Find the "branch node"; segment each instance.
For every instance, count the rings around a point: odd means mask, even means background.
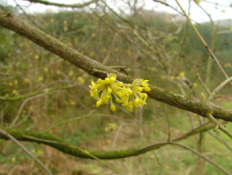
[[[215,129],[214,127],[214,131],[217,131],[219,129],[219,125],[216,125]]]

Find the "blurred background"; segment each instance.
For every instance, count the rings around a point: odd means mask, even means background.
[[[30,41],[7,29],[0,26],[0,127],[12,126],[19,129],[34,130],[53,135],[61,138],[74,145],[95,150],[118,150],[133,147],[141,147],[154,143],[165,141],[185,133],[207,121],[207,120],[195,114],[181,110],[151,99],[147,99],[147,104],[142,108],[138,108],[132,113],[118,105],[115,112],[110,111],[108,104],[96,108],[96,101],[89,96],[89,83],[97,79]],[[176,3],[172,0],[162,1],[142,0],[98,1],[82,8],[73,8],[50,6],[22,0],[0,0],[0,8],[11,12],[18,17],[84,54],[131,77],[147,79],[152,85],[205,102],[209,96],[208,91],[212,92],[216,87],[226,79],[221,70],[209,54]],[[193,174],[202,175],[218,175],[223,173],[215,167],[187,150],[172,145],[163,147],[139,156],[116,160],[104,160],[109,166],[97,160],[86,160],[67,155],[47,146],[31,143],[22,142],[25,147],[42,161],[53,174],[92,175],[114,175],[114,168],[125,175],[152,175],[156,174],[167,175],[189,175]],[[232,37],[231,4],[229,0],[219,1],[213,0],[187,1],[181,0],[180,3],[192,21],[217,57],[226,73],[230,77],[232,73]],[[206,132],[197,134],[180,141],[180,143],[187,145],[219,164],[232,173],[232,142],[229,137],[217,130],[212,129]],[[23,151],[10,141],[0,140],[0,174],[43,174],[41,168],[30,159]],[[231,85],[227,84],[211,102],[221,106],[232,109],[232,96]],[[71,1],[65,3],[84,3],[83,1]],[[232,131],[232,124],[228,123],[226,127]],[[50,2],[64,3],[59,0]]]

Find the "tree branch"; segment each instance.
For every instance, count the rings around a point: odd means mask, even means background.
[[[25,22],[13,16],[11,13],[0,10],[0,25],[11,30],[41,46],[42,47],[68,61],[74,65],[82,69],[91,75],[101,78],[105,78],[108,73],[114,73],[118,75],[118,80],[122,81],[126,83],[132,83],[133,79],[125,75],[107,67],[96,61],[88,57],[68,46],[56,39],[40,30]],[[215,105],[211,103],[205,103],[193,100],[181,95],[172,93],[172,92],[156,87],[151,87],[151,91],[148,93],[149,97],[164,103],[189,111],[196,113],[201,116],[206,117],[206,113],[211,113],[215,118],[222,119],[228,121],[232,121],[232,110],[226,109]]]
[[[98,2],[100,0],[93,0],[80,4],[67,4],[52,2],[41,0],[24,0],[27,1],[34,3],[39,3],[41,4],[55,6],[59,7],[63,7],[78,8],[82,8],[91,4],[94,3]]]
[[[74,145],[69,144],[63,140],[59,138],[52,136],[48,134],[41,133],[34,131],[28,131],[10,128],[2,128],[2,130],[3,130],[11,135],[16,139],[22,141],[36,142],[40,144],[44,144],[52,147],[55,148],[64,153],[69,154],[76,157],[92,159],[95,157],[101,159],[117,159],[135,156],[157,149],[170,143],[165,141],[157,143],[141,148],[131,148],[123,150],[114,150],[110,151],[98,150],[86,150],[88,149],[78,147]],[[180,136],[173,138],[170,139],[171,142],[178,141],[184,139],[188,137],[196,134],[200,132],[204,132],[210,129],[214,128],[214,126],[210,123],[206,123]],[[5,140],[9,139],[8,137],[0,132],[0,139],[5,139]]]

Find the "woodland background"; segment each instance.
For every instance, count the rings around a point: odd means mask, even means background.
[[[134,147],[143,147],[150,144],[162,142],[181,135],[203,124],[209,120],[196,114],[188,112],[148,98],[147,103],[143,108],[138,108],[132,113],[119,106],[115,112],[111,112],[107,104],[96,109],[95,105],[96,101],[89,96],[89,83],[98,79],[32,42],[7,29],[0,26],[0,128],[10,127],[45,133],[64,139],[68,143],[84,148],[96,150],[119,150]],[[115,11],[103,1],[99,1],[93,9],[87,6],[81,8],[61,9],[57,12],[47,11],[43,13],[28,14],[23,11],[20,6],[12,7],[2,3],[0,8],[7,11],[45,32],[85,55],[124,74],[149,80],[150,84],[204,103],[209,96],[207,89],[211,92],[226,79],[221,70],[209,54],[186,18],[180,14],[176,15],[146,10],[141,7],[136,6],[137,1],[125,2],[131,14]],[[84,159],[68,155],[46,145],[29,142],[21,142],[27,150],[37,157],[53,174],[92,175],[100,175],[123,174],[130,175],[177,174],[218,175],[224,173],[216,167],[188,150],[172,145],[168,145],[134,157],[112,160],[94,160]],[[210,129],[182,139],[179,143],[188,146],[217,163],[229,172],[232,172],[232,139],[213,125]],[[232,74],[232,43],[231,20],[214,21],[201,23],[193,23],[214,53],[220,62],[229,78]],[[0,174],[46,174],[24,151],[13,142],[5,139],[0,139]],[[232,110],[232,97],[231,84],[229,82],[210,102]],[[232,131],[232,125],[229,121],[225,127]]]

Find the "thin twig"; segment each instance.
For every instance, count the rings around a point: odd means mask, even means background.
[[[122,128],[124,124],[123,122],[119,127],[115,136],[113,140],[112,147],[113,148],[114,148],[116,141]]]
[[[229,78],[227,74],[221,65],[219,61],[215,55],[209,47],[207,43],[202,36],[198,30],[192,22],[191,20],[181,5],[178,0],[175,0],[178,5],[181,9],[184,14],[194,30],[197,35],[205,47],[206,49],[214,60],[215,60],[218,66],[224,75],[227,79]]]
[[[25,99],[21,105],[15,118],[9,126],[12,127],[13,127],[13,126],[17,121],[18,120],[23,109],[27,102],[38,97],[45,95],[47,93],[42,93],[44,94],[40,94],[33,97],[27,98],[26,101]]]
[[[29,156],[44,169],[47,173],[47,174],[52,175],[52,173],[47,169],[43,163],[32,154],[16,139],[10,134],[5,131],[1,129],[0,128],[0,133],[4,135],[5,136],[10,139],[17,145]]]
[[[28,18],[30,22],[36,26],[41,29],[42,28],[38,23],[37,25],[37,21],[31,18],[31,16],[29,16],[26,12],[21,6],[21,4],[20,6],[16,0],[13,1],[15,2],[17,6],[15,6],[20,8],[21,11],[22,9],[23,14]]]
[[[216,2],[212,2],[207,0],[203,0],[203,1],[208,3],[213,4],[216,6],[219,6],[227,8],[231,8],[231,6],[230,5],[226,6],[227,5],[220,4]]]
[[[185,14],[172,6],[166,2],[159,0],[153,0],[153,1],[164,5],[172,9],[182,15],[185,16]],[[197,23],[197,22],[191,19],[193,21],[196,23]]]
[[[81,117],[74,117],[64,121],[56,123],[44,131],[47,132],[52,129],[56,127],[67,123],[70,122],[77,120],[88,118],[92,118],[94,116],[95,117],[115,117],[116,119],[116,116],[112,116],[107,114],[93,114],[93,116],[92,116],[89,115],[92,114],[95,110],[91,111],[88,113],[88,114]]]
[[[214,98],[217,92],[221,90],[225,85],[232,81],[232,77],[229,78],[224,81],[214,89],[214,90],[210,95],[208,98],[208,100],[210,100]]]
[[[202,154],[191,148],[185,145],[179,143],[173,142],[168,143],[174,145],[175,145],[183,148],[190,151],[203,159],[207,161],[222,171],[226,174],[229,175],[231,175],[231,173],[226,170],[218,164],[216,163],[212,160]]]
[[[218,120],[214,118],[212,114],[208,113],[207,115],[206,113],[207,118],[216,126],[214,127],[217,127],[221,130],[227,135],[231,138],[232,138],[232,132],[231,132],[226,128],[225,127],[223,124],[218,121],[216,121]]]
[[[202,80],[199,74],[197,74],[197,76],[202,86],[208,94],[209,96],[211,93],[209,89],[208,89]]]
[[[208,131],[209,136],[210,135],[219,141],[224,145],[231,151],[232,151],[232,147],[229,146],[231,145],[229,145],[221,138],[212,132]]]

